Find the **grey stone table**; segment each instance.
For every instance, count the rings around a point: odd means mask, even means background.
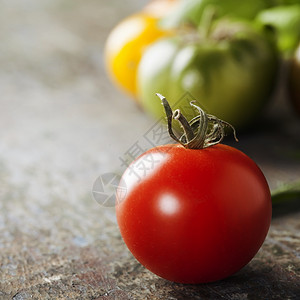
[[[100,205],[92,196],[92,188],[97,178],[102,175],[122,172],[121,158],[153,125],[153,121],[143,113],[127,98],[116,90],[106,77],[102,58],[104,41],[109,31],[117,21],[143,6],[145,1],[129,0],[125,5],[115,0],[82,1],[66,0],[1,0],[0,5],[0,235],[0,299],[274,299],[300,299],[300,219],[299,199],[288,205],[280,206],[275,209],[271,229],[263,247],[249,265],[233,276],[220,282],[200,285],[184,285],[172,283],[157,277],[142,267],[131,255],[122,241],[115,219],[114,208],[108,203]],[[300,145],[299,141],[300,123],[286,102],[271,104],[269,116],[251,132],[239,135],[241,142],[235,145],[255,159],[265,173],[272,189],[283,183],[291,182],[300,178]],[[281,115],[276,107],[280,106]]]

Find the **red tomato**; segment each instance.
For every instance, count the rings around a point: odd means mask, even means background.
[[[127,186],[126,196],[117,192],[116,215],[121,234],[129,249],[139,262],[152,272],[166,279],[181,283],[201,283],[219,280],[229,276],[238,271],[252,259],[261,246],[267,234],[270,225],[271,215],[271,200],[269,188],[264,175],[258,167],[250,158],[240,151],[229,146],[220,144],[198,150],[187,149],[180,145],[167,145],[154,148],[146,152],[130,165],[124,173],[121,182]]]

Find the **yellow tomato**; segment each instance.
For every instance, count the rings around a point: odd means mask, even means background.
[[[106,42],[105,49],[105,59],[108,72],[112,80],[120,87],[136,99],[136,73],[139,62],[145,48],[159,38],[170,34],[158,26],[159,17],[146,11],[142,11],[128,17],[119,23],[111,32]]]

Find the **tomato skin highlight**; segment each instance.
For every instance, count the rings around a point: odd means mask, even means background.
[[[159,276],[171,281],[182,283],[201,283],[215,281],[228,277],[238,271],[250,261],[260,248],[267,234],[271,219],[271,200],[269,188],[264,176],[255,163],[247,156],[240,151],[228,146],[219,144],[214,146],[199,150],[190,150],[178,145],[167,145],[151,149],[138,158],[124,173],[122,179],[123,183],[127,184],[127,192],[125,196],[117,194],[116,215],[121,234],[126,244],[136,259],[148,269]],[[153,169],[139,180],[132,180],[133,170],[139,173],[139,165],[149,155],[154,155],[157,162]]]

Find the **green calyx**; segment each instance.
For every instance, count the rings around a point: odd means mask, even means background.
[[[190,104],[198,113],[198,115],[189,121],[184,117],[179,109],[174,110],[173,112],[166,98],[160,94],[155,94],[160,98],[166,114],[168,130],[169,134],[174,140],[182,145],[186,148],[191,149],[201,149],[209,147],[217,144],[221,142],[225,136],[225,128],[229,127],[232,129],[235,140],[238,141],[234,127],[226,121],[221,120],[214,116],[206,113],[198,106],[194,104],[195,101],[190,102]],[[174,133],[172,123],[173,120],[177,120],[180,124],[183,130],[183,134],[179,137]]]

